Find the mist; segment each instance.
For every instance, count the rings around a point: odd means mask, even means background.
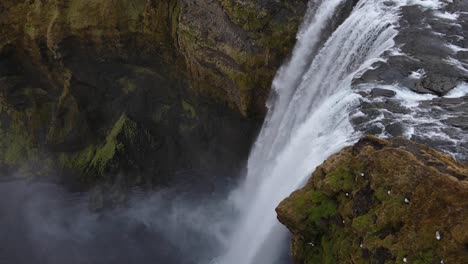
[[[96,212],[89,209],[90,193],[73,193],[56,184],[15,180],[0,182],[0,191],[3,197],[0,201],[0,263],[44,263],[53,264],[71,263],[210,263],[226,249],[227,243],[226,238],[237,214],[225,197],[228,192],[224,187],[207,194],[201,194],[177,188],[168,188],[150,192],[146,192],[136,189],[130,192],[126,203],[114,208]]]

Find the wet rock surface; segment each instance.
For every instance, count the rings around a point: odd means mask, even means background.
[[[461,82],[468,80],[466,49],[468,45],[466,38],[468,34],[468,6],[466,1],[457,0],[453,1],[441,1],[434,3],[414,2],[414,5],[405,6],[401,8],[401,17],[398,23],[398,33],[395,39],[395,49],[387,52],[388,60],[376,63],[374,69],[366,72],[363,76],[356,80],[355,83],[363,83],[376,82],[384,84],[393,84],[397,83],[408,88],[417,93],[428,93],[443,96],[453,89]]]
[[[396,92],[389,90],[379,88],[375,88],[371,90],[371,97],[375,98],[376,97],[390,97],[390,98],[395,96],[396,94]]]
[[[468,156],[468,132],[466,124],[468,114],[467,103],[467,89],[468,71],[466,51],[468,47],[467,38],[468,4],[464,1],[414,1],[406,6],[401,7],[394,47],[383,54],[383,59],[377,62],[353,81],[353,88],[361,97],[360,106],[351,113],[350,118],[354,128],[365,135],[370,134],[385,138],[404,136],[418,142],[423,143],[449,154],[462,161],[466,161]]]
[[[468,96],[454,97],[440,97],[428,95],[416,95],[407,94],[404,88],[394,90],[395,96],[390,98],[386,97],[373,97],[371,87],[363,89],[368,92],[362,92],[362,97],[360,105],[357,109],[353,111],[350,117],[352,124],[356,129],[364,134],[369,134],[378,136],[384,138],[389,138],[399,136],[404,136],[417,142],[425,144],[451,155],[462,161],[467,161],[468,153],[468,127],[466,126],[468,113]],[[413,99],[407,99],[415,95]]]
[[[348,147],[331,157],[315,170],[311,178],[305,187],[293,193],[276,208],[278,218],[293,234],[291,245],[292,254],[295,263],[347,263],[351,260],[355,263],[405,263],[404,258],[409,263],[465,263],[468,259],[466,248],[468,236],[463,230],[467,230],[468,204],[465,198],[468,194],[468,166],[430,148],[399,137],[388,141],[369,136],[362,139],[352,147]]]

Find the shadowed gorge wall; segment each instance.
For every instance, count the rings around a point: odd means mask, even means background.
[[[32,1],[1,1],[0,6],[0,84],[1,119],[0,162],[5,172],[21,168],[21,174],[30,176],[59,174],[78,175],[60,179],[74,184],[78,181],[85,186],[91,186],[97,181],[116,181],[121,173],[134,173],[130,181],[138,183],[162,183],[170,181],[175,170],[220,170],[233,175],[247,155],[254,133],[265,112],[264,106],[272,78],[294,42],[296,32],[306,6],[306,1],[204,1],[167,0],[161,1],[141,0]]]

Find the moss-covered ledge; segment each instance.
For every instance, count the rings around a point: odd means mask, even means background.
[[[372,137],[366,137],[353,146],[346,148],[331,157],[316,169],[306,186],[292,194],[277,207],[278,218],[293,234],[291,252],[295,263],[429,263],[466,263],[468,259],[468,220],[468,166],[425,146],[400,138],[387,141]]]

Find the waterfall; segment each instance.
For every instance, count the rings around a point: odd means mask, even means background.
[[[309,12],[316,11],[312,19],[306,19],[299,32],[297,43],[290,61],[280,69],[273,83],[272,95],[268,104],[269,112],[250,156],[246,180],[232,195],[232,199],[241,212],[241,218],[232,235],[227,253],[218,261],[223,264],[271,264],[278,258],[278,245],[284,238],[286,233],[277,221],[274,209],[279,202],[304,183],[314,169],[328,157],[342,148],[351,144],[359,137],[359,133],[354,131],[348,119],[349,113],[358,103],[359,96],[351,91],[352,79],[366,69],[374,62],[381,59],[382,54],[394,45],[399,6],[401,1],[389,1],[363,0],[359,1],[350,15],[329,38],[322,47],[317,47],[321,33],[330,22],[337,8],[347,0],[322,0],[314,7],[309,7]]]

